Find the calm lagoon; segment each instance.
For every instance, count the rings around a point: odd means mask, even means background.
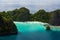
[[[4,36],[0,36],[0,40],[60,40],[60,31],[54,30],[56,29],[52,30],[48,30],[50,31],[45,30],[45,26],[44,26],[38,22],[14,22],[17,27],[18,30],[18,34],[16,35]]]

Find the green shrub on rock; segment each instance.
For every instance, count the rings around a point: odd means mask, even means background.
[[[4,17],[1,15],[0,16],[0,35],[8,35],[13,34],[17,34],[17,29],[14,23],[13,24],[13,20],[10,18],[8,19]]]

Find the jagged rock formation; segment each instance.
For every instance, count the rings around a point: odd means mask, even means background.
[[[15,34],[17,34],[17,29],[15,25],[12,20],[13,19],[8,19],[0,15],[0,35],[4,35],[2,36],[6,35]]]
[[[57,10],[50,13],[52,14],[51,17],[50,24],[56,26],[60,26],[60,10]]]

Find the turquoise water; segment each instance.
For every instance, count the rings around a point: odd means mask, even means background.
[[[45,30],[45,26],[41,25],[40,23],[28,22],[15,22],[16,25],[19,32],[29,32],[40,31],[44,31]]]
[[[44,27],[41,23],[37,22],[14,22],[16,25],[18,30],[18,34],[16,35],[4,36],[0,36],[0,40],[60,40],[60,31],[57,31],[55,30],[56,31],[52,30],[49,31],[45,30],[46,29],[45,26]]]

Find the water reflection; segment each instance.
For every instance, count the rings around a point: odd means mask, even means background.
[[[6,36],[0,36],[0,40],[16,40],[17,39],[17,35],[10,35]]]

